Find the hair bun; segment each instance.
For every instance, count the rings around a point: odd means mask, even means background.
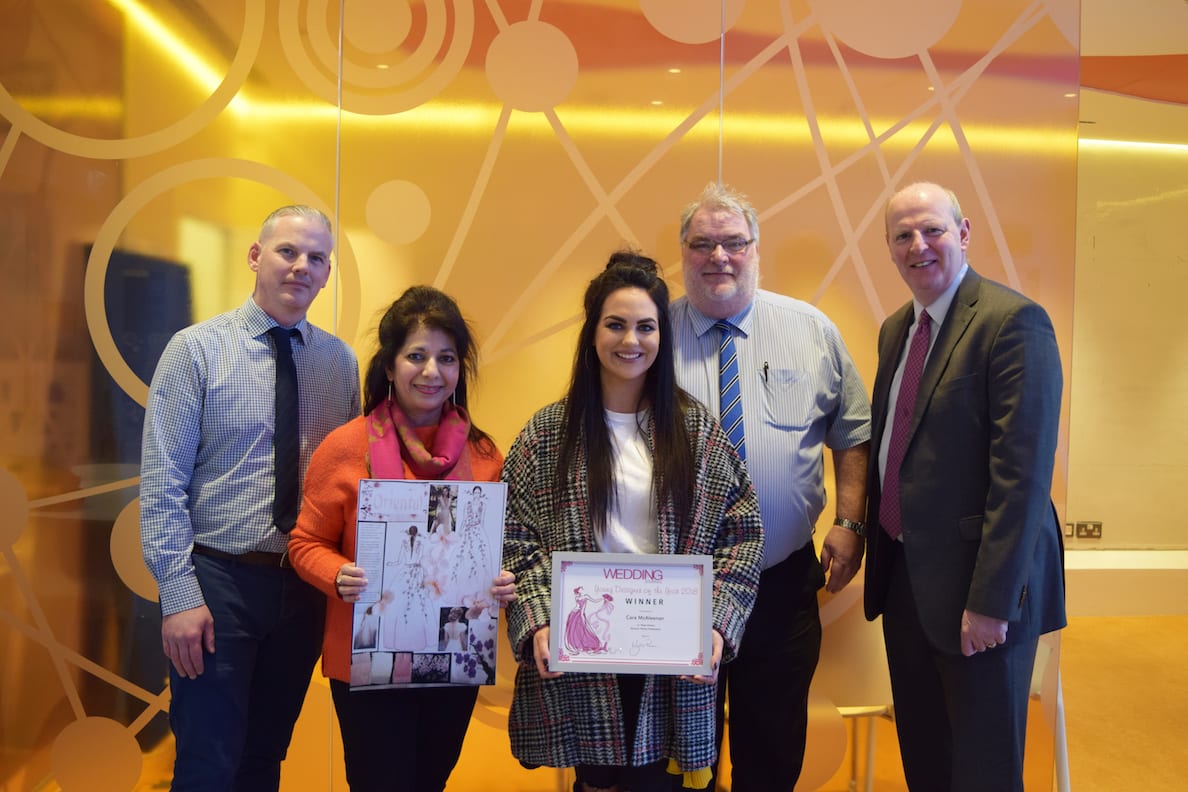
[[[639,270],[654,275],[658,274],[658,265],[654,259],[630,250],[618,250],[611,255],[606,266],[607,271],[618,268],[627,268]]]

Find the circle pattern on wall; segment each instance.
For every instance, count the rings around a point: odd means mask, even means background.
[[[568,37],[553,25],[534,21],[526,21],[511,25],[497,36],[487,53],[486,71],[489,82],[500,100],[516,110],[531,112],[548,110],[563,102],[572,90],[578,78],[578,62],[576,52]]]
[[[411,182],[396,180],[383,183],[375,188],[367,198],[366,213],[368,225],[379,237],[392,244],[399,245],[407,244],[420,238],[428,227],[431,216],[431,204],[423,189]]]
[[[737,21],[745,6],[745,0],[640,0],[640,8],[646,19],[658,32],[675,41],[688,44],[701,44],[718,40],[723,31],[729,31]]]
[[[954,23],[961,9],[962,0],[884,0],[878,3],[867,0],[808,0],[809,5],[826,30],[848,46],[860,52],[877,58],[890,59],[904,58],[925,52],[945,35]]]
[[[140,776],[143,760],[139,746],[134,736],[126,727],[110,719],[101,717],[87,717],[69,723],[57,736],[51,750],[51,769],[63,792],[125,792],[134,788]]]
[[[87,266],[84,295],[87,322],[96,351],[109,374],[122,390],[142,406],[146,403],[148,386],[129,366],[116,346],[105,312],[104,287],[109,260],[119,238],[135,214],[152,199],[172,188],[190,181],[220,177],[241,178],[269,185],[299,201],[330,213],[318,197],[301,182],[288,174],[257,162],[233,159],[209,159],[189,161],[160,171],[133,188],[111,213],[97,234]],[[347,236],[339,233],[339,261],[342,304],[341,330],[346,329],[345,337],[352,338],[358,319],[359,290],[357,269]]]
[[[385,63],[353,61],[344,56],[341,63],[342,109],[352,112],[370,115],[394,114],[416,107],[433,98],[460,73],[470,51],[474,32],[474,6],[466,0],[425,0],[423,30],[414,30],[411,25],[399,43],[394,37],[368,36],[364,42],[370,54],[371,47],[398,45],[388,50],[391,60]],[[289,63],[310,91],[332,105],[338,104],[339,55],[337,30],[330,30],[327,0],[307,0],[302,14],[302,0],[280,0],[281,43]],[[344,31],[358,31],[370,24],[388,26],[386,5],[347,3],[345,7]],[[405,43],[413,47],[410,55],[403,52]],[[309,34],[302,35],[301,21]],[[410,42],[416,32],[420,39]],[[405,18],[401,9],[397,19]]]
[[[223,80],[210,96],[190,114],[171,125],[152,133],[124,139],[102,139],[83,136],[52,126],[23,108],[0,83],[0,115],[14,123],[13,133],[23,133],[55,150],[96,159],[121,159],[154,153],[177,145],[193,137],[212,123],[240,91],[257,58],[264,28],[265,12],[263,0],[245,0],[244,23],[240,42],[234,58]]]

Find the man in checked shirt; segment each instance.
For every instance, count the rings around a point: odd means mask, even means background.
[[[306,321],[307,310],[330,276],[333,239],[330,221],[321,211],[305,206],[285,206],[268,216],[246,258],[256,277],[253,294],[240,307],[178,332],[165,348],[152,379],[145,413],[140,484],[141,530],[145,562],[159,585],[164,653],[170,658],[171,724],[177,744],[172,790],[278,790],[280,768],[320,650],[325,596],[299,579],[286,558],[287,537],[299,503],[297,489],[287,507],[275,495],[273,435],[277,429],[274,404],[280,342],[289,344],[296,371],[298,414],[299,450],[298,483],[311,454],[328,432],[359,414],[359,377],[355,355],[342,341]]]

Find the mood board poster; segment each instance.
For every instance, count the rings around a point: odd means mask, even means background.
[[[506,499],[506,484],[493,482],[394,480],[364,479],[359,483],[356,564],[365,570],[369,584],[355,608],[352,638],[351,689],[378,689],[402,686],[493,685],[496,679],[496,652],[499,609],[489,590],[499,570]]]

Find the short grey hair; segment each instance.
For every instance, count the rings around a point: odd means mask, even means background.
[[[323,212],[311,206],[297,204],[283,206],[271,212],[262,223],[259,235],[259,240],[265,240],[271,236],[279,220],[285,217],[299,217],[318,220],[323,224],[333,240],[333,228],[330,220]]]
[[[743,217],[747,224],[751,238],[757,243],[759,239],[759,232],[757,214],[755,209],[744,194],[718,182],[709,182],[698,197],[684,208],[680,217],[679,239],[681,243],[685,243],[692,218],[702,208],[714,211],[726,211]]]

